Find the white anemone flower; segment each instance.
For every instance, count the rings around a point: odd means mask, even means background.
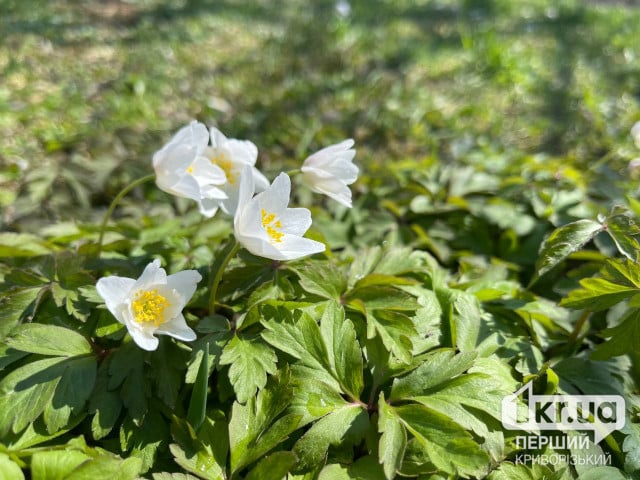
[[[224,170],[214,163],[206,156],[209,140],[209,133],[205,125],[193,120],[188,126],[184,127],[160,150],[154,154],[152,163],[156,174],[156,182],[159,188],[174,195],[195,200],[198,204],[200,212],[207,217],[212,217],[217,211],[221,201],[228,197],[221,187],[228,181]]]
[[[255,166],[258,154],[257,146],[248,140],[229,139],[216,128],[211,128],[211,146],[206,148],[204,154],[211,162],[225,172],[226,182],[220,189],[225,193],[227,198],[220,201],[220,207],[227,214],[233,216],[237,210],[241,174],[245,166],[251,167],[255,184],[256,191],[261,192],[268,187],[269,181]]]
[[[630,133],[634,141],[635,145],[639,148],[640,148],[640,121],[639,121],[635,123],[631,129]]]
[[[352,207],[352,192],[348,186],[357,180],[359,169],[352,162],[356,152],[353,148],[354,142],[351,138],[340,143],[325,148],[311,155],[305,160],[301,169],[303,181],[312,191],[323,194],[350,208]]]
[[[291,180],[287,174],[281,173],[266,190],[253,197],[254,189],[254,180],[250,166],[245,166],[240,180],[239,203],[234,219],[234,225],[235,237],[242,246],[255,255],[275,260],[291,260],[325,251],[325,244],[302,237],[312,224],[310,211],[305,208],[288,208],[291,185]]]
[[[118,276],[110,276],[99,279],[96,286],[98,294],[103,298],[108,309],[120,323],[124,324],[135,343],[143,349],[151,351],[157,349],[159,341],[155,334],[165,334],[184,341],[192,341],[196,339],[196,334],[186,323],[182,310],[195,292],[197,283],[203,278],[196,270],[186,270],[167,276],[166,271],[161,267],[158,259],[148,265],[137,280]]]

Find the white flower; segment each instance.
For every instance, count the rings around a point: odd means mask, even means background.
[[[192,199],[198,202],[199,209],[202,214],[208,217],[215,215],[220,204],[227,196],[221,188],[227,181],[224,170],[210,161],[206,155],[209,141],[209,133],[205,125],[193,120],[188,126],[184,127],[160,150],[154,154],[152,163],[156,174],[156,182],[159,188],[173,195]]]
[[[255,255],[275,260],[290,260],[325,251],[325,244],[301,237],[312,224],[310,210],[304,208],[287,208],[290,195],[291,181],[287,174],[281,173],[266,190],[252,198],[254,191],[254,181],[250,166],[245,166],[240,180],[239,203],[234,219],[235,237],[242,246]]]
[[[223,170],[226,176],[226,183],[220,187],[227,198],[220,201],[220,207],[226,213],[233,216],[237,208],[240,180],[244,166],[250,166],[254,178],[256,191],[260,192],[267,188],[269,183],[262,173],[255,168],[258,152],[257,147],[251,142],[247,140],[228,139],[222,132],[215,128],[211,128],[211,140],[212,146],[205,149],[204,155],[209,159],[211,163]]]
[[[325,148],[311,155],[305,160],[301,169],[303,182],[314,192],[324,194],[350,208],[352,207],[352,193],[348,186],[356,181],[359,170],[352,162],[356,152],[353,148],[354,142],[351,138],[340,143]]]
[[[640,121],[639,121],[635,123],[631,129],[630,133],[637,147],[640,148]]]
[[[167,276],[166,271],[160,267],[160,262],[156,260],[148,265],[137,280],[116,276],[103,277],[96,284],[97,292],[104,300],[108,309],[120,323],[124,324],[136,344],[147,351],[155,350],[158,346],[159,341],[154,334],[166,334],[184,341],[192,341],[196,339],[196,334],[186,323],[182,310],[195,292],[197,283],[203,278],[196,270],[186,270]]]

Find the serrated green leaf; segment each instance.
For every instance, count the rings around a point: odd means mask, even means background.
[[[0,480],[24,480],[25,478],[23,473],[20,467],[10,459],[10,457],[4,453],[0,453]]]
[[[640,310],[634,309],[627,313],[621,323],[614,327],[603,331],[602,335],[609,338],[605,342],[598,345],[590,357],[595,360],[605,360],[612,357],[640,351]]]
[[[324,341],[326,345],[329,362],[332,366],[337,378],[343,389],[354,398],[359,398],[364,386],[363,381],[363,362],[361,350],[357,341],[355,329],[351,321],[345,318],[344,309],[335,302],[328,302],[321,319],[320,330]]]
[[[45,406],[43,418],[49,434],[53,434],[67,425],[71,416],[75,416],[83,413],[83,409],[93,390],[96,379],[97,364],[95,357],[78,357],[69,359],[66,363],[66,368],[57,385],[51,403]]]
[[[464,477],[473,476],[483,476],[488,468],[489,460],[488,456],[464,429],[451,420],[437,412],[426,407],[415,405],[409,405],[395,408],[396,413],[409,431],[420,443],[427,453],[430,459],[439,470],[454,475],[460,475]]]
[[[277,358],[275,352],[258,338],[240,336],[235,335],[224,348],[220,360],[220,365],[231,365],[229,372],[229,377],[239,402],[244,403],[255,394],[256,390],[263,388],[267,382],[267,374],[275,374],[277,370],[276,365]]]
[[[636,472],[640,470],[640,426],[636,423],[627,422],[621,433],[627,434],[622,445],[622,450],[624,451],[625,455],[624,467],[626,472]]]
[[[34,453],[31,460],[31,470],[32,480],[58,480],[66,478],[70,473],[82,463],[91,459],[90,456],[82,452],[74,450],[68,450],[64,451],[47,451]]]
[[[258,392],[257,396],[249,398],[245,406],[237,402],[233,404],[229,426],[229,440],[231,453],[230,458],[232,472],[238,471],[249,465],[273,449],[287,438],[293,431],[297,429],[301,419],[301,415],[293,414],[281,415],[291,401],[292,389],[288,373],[281,371],[278,377],[272,377],[266,387]]]
[[[66,367],[66,358],[54,357],[28,363],[10,373],[0,381],[0,411],[4,412],[0,417],[0,438],[10,431],[16,433],[21,431],[36,419],[50,402],[55,392],[56,387]]]
[[[386,286],[372,285],[354,289],[348,292],[346,296],[346,303],[351,303],[355,300],[361,301],[365,306],[368,311],[383,309],[386,310],[409,311],[414,310],[419,307],[415,297],[404,291],[393,287]]]
[[[262,322],[266,329],[262,334],[263,338],[270,344],[296,358],[304,365],[315,371],[314,376],[339,391],[341,387],[335,378],[335,374],[329,362],[329,355],[327,346],[323,340],[320,328],[314,319],[308,315],[297,311],[295,320],[291,314],[279,309],[280,315]]]
[[[201,361],[197,376],[192,392],[187,415],[187,420],[191,425],[197,431],[204,421],[206,414],[207,395],[208,391],[209,369],[209,364],[210,360],[208,343],[205,344],[202,361]]]
[[[171,473],[163,472],[161,473],[153,473],[152,476],[153,480],[198,480],[198,477],[189,474],[181,473]]]
[[[378,430],[381,434],[378,449],[379,460],[383,465],[385,477],[389,480],[395,478],[397,470],[399,469],[403,459],[405,450],[407,443],[407,432],[392,408],[387,405],[382,391],[379,396],[378,407]]]
[[[640,292],[637,288],[631,287],[626,287],[603,278],[598,277],[584,279],[579,282],[582,288],[571,291],[567,297],[563,298],[560,304],[560,306],[577,309],[585,309],[591,311],[597,311],[604,310]]]
[[[91,353],[92,351],[91,347],[87,340],[80,334],[70,329],[53,325],[40,324],[36,323],[29,323],[17,326],[5,340],[8,345],[17,350],[44,355],[71,357]]]
[[[400,361],[406,364],[411,362],[413,346],[411,339],[417,334],[415,327],[411,319],[399,312],[385,311],[367,312],[367,337],[371,338],[375,335],[379,336],[385,347]]]
[[[346,279],[344,273],[335,265],[331,262],[327,261],[308,261],[303,265],[291,269],[300,277],[300,285],[306,291],[328,299],[339,300],[346,289]]]
[[[440,349],[424,357],[423,362],[414,370],[407,375],[394,380],[390,396],[390,400],[398,400],[418,396],[432,388],[463,373],[472,366],[476,355],[474,352],[463,352],[456,355],[454,350],[447,349]]]
[[[302,470],[308,469],[318,464],[325,456],[330,445],[338,445],[343,442],[350,429],[360,429],[364,425],[368,424],[368,416],[365,410],[359,405],[348,404],[340,408],[323,417],[312,426],[296,443],[293,449],[299,460],[298,464],[298,468]]]
[[[557,265],[572,253],[577,251],[594,238],[599,233],[604,229],[603,225],[598,222],[591,220],[583,219],[563,226],[556,229],[549,235],[540,248],[538,259],[535,266],[536,273],[532,279],[531,284],[535,283],[539,278]]]
[[[114,427],[123,407],[123,403],[117,391],[108,388],[109,376],[110,357],[107,357],[98,370],[95,387],[89,402],[88,413],[94,415],[91,426],[92,434],[94,439],[98,440],[109,434]]]
[[[133,457],[124,460],[111,454],[104,454],[88,462],[81,464],[68,475],[64,480],[94,480],[97,478],[109,478],[113,480],[136,480],[141,472],[142,466],[142,461],[138,458]]]
[[[261,480],[269,478],[280,479],[284,479],[298,460],[294,453],[286,451],[279,451],[265,457],[253,468],[252,468],[245,478],[245,480]]]
[[[0,235],[0,258],[23,257],[28,257],[44,255],[51,253],[51,248],[46,242],[36,235],[23,233],[3,232]]]
[[[476,297],[470,294],[463,292],[459,292],[454,298],[452,302],[453,307],[455,330],[455,344],[460,351],[474,351],[477,344],[481,325],[482,312],[478,301]]]
[[[21,288],[15,289],[5,293],[3,298],[0,299],[0,320],[0,339],[4,339],[25,315],[32,310],[32,306],[36,304],[43,287],[39,287]]]
[[[620,253],[632,261],[637,261],[640,250],[640,244],[635,237],[640,235],[640,228],[634,221],[629,212],[619,207],[615,207],[605,221],[606,231],[615,243]]]

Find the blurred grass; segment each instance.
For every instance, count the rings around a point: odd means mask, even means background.
[[[481,155],[484,169],[518,171],[518,159],[542,153],[557,162],[583,171],[611,152],[612,171],[625,176],[626,163],[634,155],[627,131],[640,116],[640,12],[631,2],[524,0],[427,0],[284,1],[182,0],[82,1],[0,0],[0,200],[3,230],[32,231],[51,221],[70,219],[95,220],[123,184],[150,171],[150,156],[180,127],[193,118],[219,127],[231,137],[252,139],[259,147],[261,165],[270,172],[296,164],[314,149],[349,136],[356,138],[359,163],[372,175],[385,176],[385,165],[411,159],[472,164]]]

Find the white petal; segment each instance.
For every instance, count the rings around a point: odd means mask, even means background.
[[[234,218],[234,228],[237,229],[242,223],[242,219],[244,215],[244,210],[252,199],[254,192],[254,183],[252,169],[250,166],[245,166],[242,171],[238,194],[238,206]]]
[[[155,332],[159,334],[166,334],[178,339],[185,341],[194,341],[197,337],[196,333],[188,326],[183,315],[180,312],[176,317],[160,326]]]
[[[147,265],[141,276],[137,279],[131,291],[136,291],[150,287],[159,284],[166,284],[167,280],[166,271],[160,267],[160,261],[157,259]]]
[[[129,333],[136,344],[141,348],[145,350],[150,351],[156,350],[159,344],[159,341],[150,331],[142,329],[128,328]]]
[[[324,164],[331,161],[337,154],[347,154],[346,158],[352,158],[355,154],[355,150],[349,150],[354,145],[354,141],[352,139],[348,139],[341,142],[322,149],[316,152],[310,156],[303,162],[303,166],[321,167]]]
[[[210,132],[211,142],[213,148],[220,148],[224,147],[227,141],[227,138],[221,131],[214,127],[211,127]]]
[[[196,291],[197,285],[202,279],[202,277],[198,271],[194,270],[184,270],[168,276],[167,279],[167,284],[168,288],[175,290],[181,297],[182,308],[186,305]]]
[[[189,173],[197,180],[200,185],[222,185],[226,183],[226,176],[224,171],[219,166],[214,164],[207,158],[199,155],[190,166],[193,170]]]
[[[285,235],[282,240],[282,242],[278,244],[278,248],[282,257],[281,260],[291,260],[301,258],[312,254],[324,252],[326,248],[325,244],[302,237],[293,235]]]
[[[351,199],[352,193],[348,186],[336,178],[321,178],[307,172],[303,174],[303,180],[305,183],[312,191],[326,195],[351,209],[352,203]],[[312,177],[312,181],[308,179]]]
[[[286,173],[280,173],[273,182],[269,188],[255,196],[261,208],[270,213],[275,213],[277,214],[286,209],[290,199],[291,181],[289,177]]]
[[[255,144],[247,140],[229,139],[225,146],[234,162],[241,162],[253,166],[256,162],[258,154],[258,150]]]
[[[287,208],[285,212],[279,217],[282,224],[282,231],[288,234],[302,236],[308,230],[312,223],[311,216],[311,212],[305,208]]]
[[[336,178],[348,185],[354,183],[357,179],[359,171],[358,167],[350,161],[341,159],[337,159],[325,166],[325,171],[329,173]]]
[[[198,207],[201,214],[207,218],[212,218],[217,212],[220,205],[220,199],[214,199],[202,198],[198,203]]]
[[[261,192],[267,189],[270,184],[268,180],[259,170],[254,167],[252,171],[255,185],[255,192]]]
[[[99,295],[103,298],[108,309],[119,322],[124,323],[120,313],[121,307],[126,301],[135,283],[135,280],[130,278],[115,276],[110,276],[99,279],[96,285],[96,289]]]
[[[200,187],[197,181],[191,175],[182,175],[184,176],[170,178],[157,176],[156,181],[158,187],[165,191],[174,195],[198,201],[201,198]]]

